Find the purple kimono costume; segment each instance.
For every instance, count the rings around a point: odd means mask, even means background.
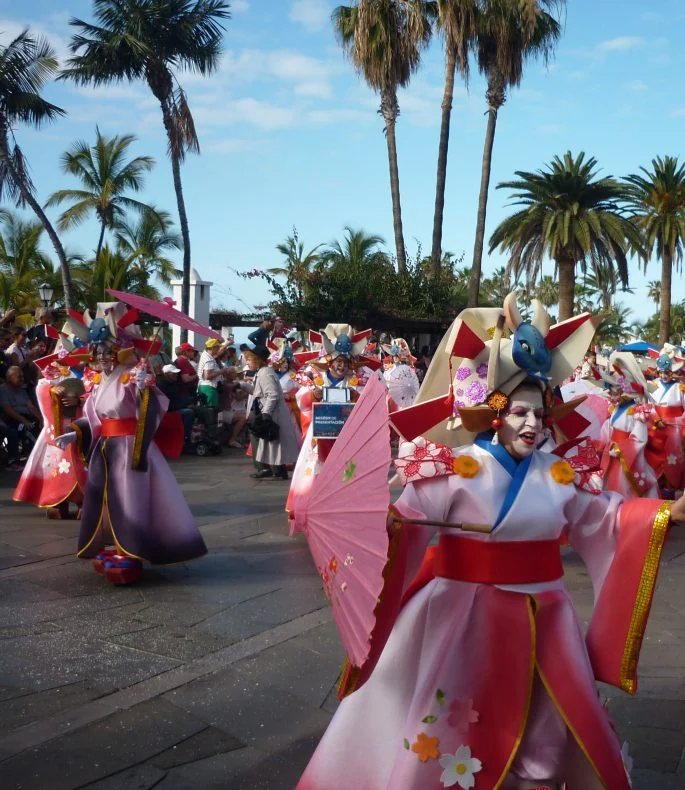
[[[114,543],[119,553],[156,564],[182,562],[204,555],[207,549],[184,497],[171,470],[153,439],[168,405],[168,399],[153,386],[139,392],[127,366],[118,364],[109,375],[104,375],[85,403],[84,416],[74,422],[80,451],[89,461],[78,547],[78,557],[92,558],[108,544]]]

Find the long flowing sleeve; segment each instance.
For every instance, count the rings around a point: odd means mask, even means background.
[[[659,500],[641,498],[628,500],[611,493],[595,496],[579,490],[567,509],[569,541],[584,561],[591,576],[595,598],[595,604],[586,639],[588,651],[596,678],[633,694],[637,691],[637,664],[653,596],[662,552],[670,522],[670,504]]]

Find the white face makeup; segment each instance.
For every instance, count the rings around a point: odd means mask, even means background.
[[[503,426],[498,430],[499,441],[514,458],[521,459],[530,455],[535,449],[543,437],[543,426],[542,421],[544,412],[542,392],[536,386],[525,386],[516,390],[510,398],[509,407],[503,418]]]
[[[107,374],[111,373],[114,367],[114,353],[110,346],[104,343],[97,346],[95,354],[96,366],[101,372]]]
[[[330,363],[330,370],[334,377],[342,378],[346,375],[350,368],[348,359],[342,356],[339,356]]]

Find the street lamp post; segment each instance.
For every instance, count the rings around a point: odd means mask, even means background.
[[[45,308],[49,307],[51,303],[54,290],[52,286],[48,283],[45,282],[38,287],[39,296]]]

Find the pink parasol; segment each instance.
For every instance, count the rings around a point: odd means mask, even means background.
[[[224,339],[219,333],[201,324],[180,311],[174,308],[175,302],[168,297],[160,302],[141,296],[110,289],[108,289],[108,293],[131,307],[155,317],[163,321],[180,327],[196,333],[202,336],[223,341]]]
[[[375,622],[374,614],[383,585],[383,570],[387,562],[388,540],[386,525],[390,497],[388,479],[391,458],[386,390],[377,377],[369,381],[307,496],[295,496],[294,507],[295,529],[306,535],[314,562],[322,578],[326,594],[332,604],[333,614],[339,634],[352,664],[361,666],[369,654],[370,638]]]

